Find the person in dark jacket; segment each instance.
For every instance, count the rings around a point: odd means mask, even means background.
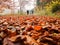
[[[27,16],[29,14],[29,10],[27,10]]]

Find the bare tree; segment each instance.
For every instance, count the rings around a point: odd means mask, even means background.
[[[11,2],[13,1],[9,0],[1,0],[0,3],[0,9],[2,10],[4,8],[13,9],[11,8],[13,5]]]

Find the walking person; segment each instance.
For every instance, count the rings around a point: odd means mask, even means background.
[[[29,15],[29,10],[27,10],[27,15]]]

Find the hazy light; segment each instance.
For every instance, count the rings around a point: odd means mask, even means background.
[[[25,5],[25,9],[28,10],[32,10],[34,7],[34,5]]]
[[[35,7],[34,3],[35,5],[35,1],[33,0],[27,0],[28,2],[28,3],[24,5],[24,9],[27,10],[31,10]],[[17,5],[18,6],[20,6],[19,1],[17,0],[13,0],[15,3],[16,9],[18,9]],[[21,8],[19,8],[19,9],[20,9]]]
[[[25,9],[28,10],[32,10],[35,6],[35,1],[34,0],[30,0],[28,4],[25,5]]]

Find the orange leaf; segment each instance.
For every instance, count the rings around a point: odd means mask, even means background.
[[[34,26],[34,30],[37,30],[38,31],[42,29],[42,27],[40,26]]]
[[[42,22],[39,24],[44,25],[45,25],[45,22]]]
[[[17,38],[21,36],[19,35],[15,36],[13,36],[9,38],[8,39],[13,42],[16,41]]]
[[[16,34],[16,32],[13,32],[11,29],[9,32],[8,30],[9,37],[15,36]]]

